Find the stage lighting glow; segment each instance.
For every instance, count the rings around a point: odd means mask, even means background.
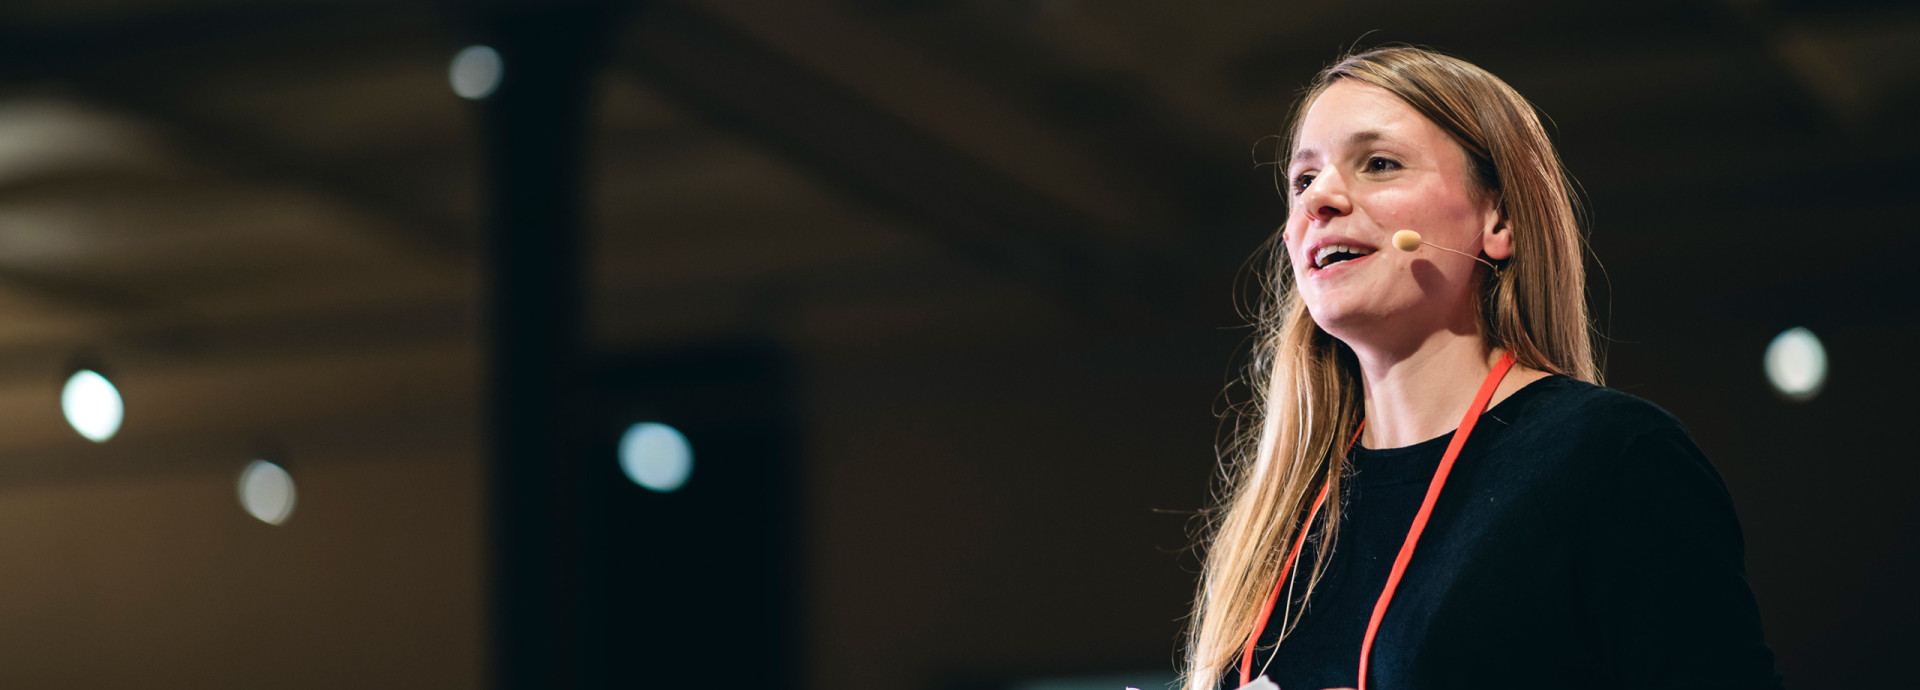
[[[293,479],[288,472],[276,464],[263,460],[252,460],[241,472],[238,484],[239,499],[244,509],[255,518],[272,525],[280,525],[291,516],[296,500],[296,491]]]
[[[90,369],[81,369],[70,376],[62,389],[61,406],[66,419],[73,428],[84,437],[95,442],[105,442],[115,435],[122,424],[124,412],[123,401],[116,387],[102,375]]]
[[[683,434],[671,426],[654,422],[643,422],[629,426],[619,442],[619,460],[624,473],[636,484],[656,492],[667,493],[679,490],[689,479],[693,466],[693,456],[689,442]]]
[[[450,64],[449,77],[452,88],[459,96],[471,100],[484,99],[494,92],[501,83],[503,74],[503,62],[500,55],[493,48],[483,45],[473,45],[459,51]]]
[[[1821,341],[1810,331],[1804,328],[1796,327],[1784,331],[1774,338],[1767,348],[1764,357],[1764,366],[1768,379],[1781,394],[1791,400],[1803,402],[1816,396],[1825,383],[1827,375],[1827,356]]]

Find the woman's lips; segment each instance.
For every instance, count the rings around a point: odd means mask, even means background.
[[[1309,267],[1309,277],[1316,279],[1330,278],[1344,271],[1347,267],[1370,259],[1380,252],[1376,251],[1355,258],[1342,261],[1320,268]]]

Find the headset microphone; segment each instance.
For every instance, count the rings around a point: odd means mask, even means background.
[[[1424,245],[1437,249],[1461,255],[1483,263],[1496,270],[1498,267],[1484,259],[1455,250],[1424,242],[1419,232],[1409,230],[1396,231],[1392,237],[1392,244],[1401,251],[1413,252],[1419,249]]]

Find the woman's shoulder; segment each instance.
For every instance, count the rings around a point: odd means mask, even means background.
[[[1716,470],[1678,418],[1651,401],[1620,390],[1557,375],[1531,384],[1529,397],[1522,409],[1513,410],[1500,421],[1508,423],[1505,432],[1491,442],[1490,453],[1508,473],[1543,486],[1560,486],[1567,496],[1589,495],[1597,490],[1643,482],[1686,486],[1717,495],[1725,494]]]
[[[1559,375],[1536,381],[1523,390],[1527,397],[1515,406],[1501,405],[1490,411],[1490,422],[1505,426],[1497,438],[1489,440],[1492,453],[1520,461],[1537,470],[1585,482],[1623,473],[1657,473],[1678,470],[1692,472],[1710,464],[1680,420],[1653,402],[1630,393]]]
[[[1624,391],[1556,374],[1532,383],[1522,390],[1530,394],[1522,407],[1511,418],[1515,426],[1536,427],[1562,436],[1611,438],[1627,441],[1651,434],[1668,433],[1687,434],[1684,425],[1673,415],[1653,402]]]

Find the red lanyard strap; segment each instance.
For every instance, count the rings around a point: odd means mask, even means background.
[[[1497,388],[1516,361],[1509,351],[1499,359],[1484,381],[1475,398],[1456,430],[1441,460],[1405,540],[1394,562],[1381,595],[1377,600],[1362,641],[1357,689],[1366,690],[1371,647],[1389,603],[1402,578],[1453,465],[1479,418],[1484,412]],[[1274,591],[1268,598],[1245,646],[1240,666],[1241,685],[1250,682],[1254,650],[1288,579],[1307,532],[1326,498],[1332,482],[1329,476],[1328,484],[1324,485],[1282,566]]]
[[[1266,601],[1256,621],[1252,634],[1246,642],[1240,667],[1240,684],[1244,686],[1251,682],[1251,667],[1255,647],[1269,620],[1304,542],[1303,538],[1297,538],[1289,552],[1287,559],[1283,561],[1276,586]],[[1303,537],[1305,532],[1311,528],[1314,518],[1324,503],[1331,483],[1322,487],[1305,521],[1300,528]]]

